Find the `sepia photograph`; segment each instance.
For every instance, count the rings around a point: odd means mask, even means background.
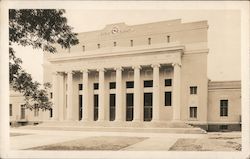
[[[7,76],[8,85],[5,84],[5,98],[1,96],[5,108],[1,109],[1,151],[2,158],[181,158],[215,158],[219,156],[227,158],[249,158],[249,55],[249,49],[246,45],[249,30],[245,30],[249,24],[249,2],[243,2],[213,2],[197,2],[194,8],[195,2],[182,2],[188,5],[175,2],[114,2],[98,1],[94,2],[66,1],[51,1],[49,7],[44,3],[38,1],[32,5],[26,3],[8,2],[2,13],[2,19],[7,19],[1,31],[8,29],[3,45],[7,44],[5,51],[1,50],[6,64],[5,68]],[[3,80],[1,74],[1,86]],[[244,4],[248,4],[244,9]]]

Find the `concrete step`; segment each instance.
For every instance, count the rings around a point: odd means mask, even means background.
[[[200,128],[194,127],[191,126],[182,122],[82,122],[65,121],[61,122],[47,122],[34,126],[29,126],[21,127],[27,129],[48,130],[54,130],[75,131],[95,131],[114,132],[133,132],[160,133],[176,133],[201,134],[206,133],[206,131]]]
[[[124,122],[106,121],[95,121],[91,122],[73,121],[50,121],[48,122],[42,122],[44,123],[37,125],[40,126],[88,126],[93,127],[97,126],[98,127],[138,127],[145,128],[143,127],[158,128],[156,127],[163,128],[190,128],[194,127],[190,125],[183,122],[144,122]]]
[[[85,127],[79,126],[81,127],[77,126],[24,126],[26,127],[21,127],[27,129],[46,130],[53,130],[72,131],[94,131],[113,132],[134,132],[143,133],[141,132],[148,133],[177,133],[194,134],[203,134],[207,132],[199,128],[145,128],[127,127],[89,127],[83,126]]]

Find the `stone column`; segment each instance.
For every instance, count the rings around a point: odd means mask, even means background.
[[[141,88],[140,75],[140,71],[141,67],[139,66],[135,66],[133,67],[134,71],[134,117],[133,121],[136,122],[141,122],[143,121],[142,110],[143,108],[141,102]]]
[[[159,105],[160,96],[159,98],[160,93],[159,82],[160,84],[159,75],[159,69],[160,65],[159,64],[156,64],[152,65],[153,69],[153,105],[152,109],[153,113],[153,121],[159,121],[160,119],[160,103]]]
[[[73,120],[73,115],[72,117],[73,111],[73,97],[72,99],[73,95],[73,73],[74,72],[71,71],[67,72],[67,120]]]
[[[53,120],[58,120],[59,105],[58,104],[58,74],[57,72],[53,72],[52,75],[52,99],[53,105],[52,109],[53,113]]]
[[[65,87],[64,78],[64,73],[60,72],[59,74],[58,72],[58,86],[57,84],[58,88],[57,90],[58,92],[58,103],[59,103],[58,105],[59,121],[63,121],[64,119],[65,101],[64,103],[65,96],[65,92],[64,85]]]
[[[125,118],[125,112],[123,103],[122,98],[123,94],[122,93],[122,71],[123,71],[122,67],[118,67],[117,69],[116,67],[116,107],[115,111],[116,109],[115,120],[118,121],[125,121],[124,116]]]
[[[98,105],[99,103],[98,116],[98,121],[104,121],[105,119],[105,77],[104,79],[105,73],[105,69],[103,68],[99,69],[98,68],[99,74],[99,101]]]
[[[172,94],[173,101],[172,106],[173,104],[173,120],[175,121],[179,121],[180,119],[180,103],[181,97],[180,99],[181,87],[181,64],[177,63],[173,63],[172,65],[174,69],[173,82],[173,96]]]
[[[88,88],[89,84],[88,75],[88,71],[87,69],[82,71],[83,75],[83,82],[82,80],[83,87],[82,104],[83,104],[82,107],[82,120],[84,121],[88,121],[90,120],[89,115],[90,106],[89,105],[89,86]]]

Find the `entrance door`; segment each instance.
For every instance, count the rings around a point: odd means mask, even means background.
[[[110,117],[110,121],[114,121],[115,119],[115,105],[116,103],[115,98],[115,94],[110,94],[110,101],[109,99],[110,103],[110,113],[109,111]]]
[[[144,93],[144,121],[151,121],[152,119],[152,93]]]
[[[96,93],[94,96],[94,121],[97,121],[98,119],[98,96]]]
[[[133,93],[127,93],[126,96],[126,121],[132,121],[133,119],[133,106],[134,104]]]
[[[21,105],[21,119],[25,119],[25,106],[23,105]]]
[[[80,95],[79,96],[79,120],[83,119],[82,118],[82,113],[83,109],[82,102],[82,97],[84,96]]]

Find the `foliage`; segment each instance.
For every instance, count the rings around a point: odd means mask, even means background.
[[[41,49],[47,52],[54,53],[57,51],[55,45],[58,44],[63,48],[68,48],[79,43],[76,35],[78,34],[72,32],[72,28],[67,23],[67,19],[63,15],[65,12],[65,10],[48,9],[23,9],[19,10],[11,9],[9,11],[9,46],[10,44],[9,53],[9,78],[11,89],[18,91],[25,96],[26,107],[32,109],[38,107],[41,109],[49,109],[52,105],[49,99],[48,94],[48,90],[51,86],[48,83],[43,86],[45,88],[40,88],[41,84],[40,84],[32,79],[31,75],[24,70],[21,65],[23,60],[15,56],[15,52],[12,47],[13,43],[23,46],[31,46],[35,49]]]

